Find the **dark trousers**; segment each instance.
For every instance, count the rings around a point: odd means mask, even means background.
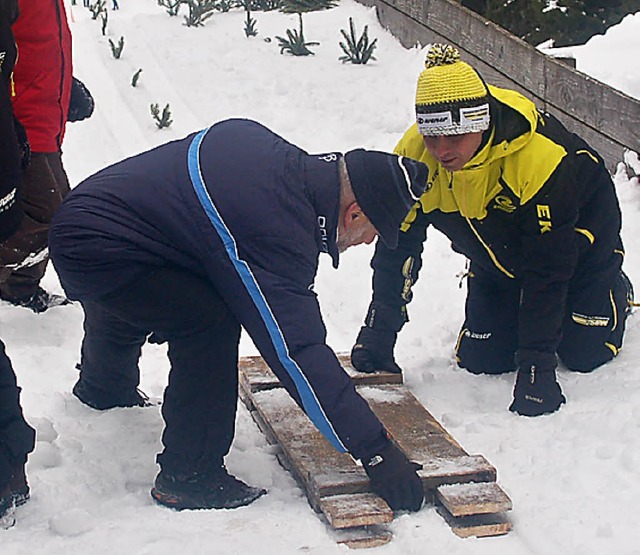
[[[4,344],[0,340],[0,491],[4,488],[11,478],[14,470],[26,462],[28,453],[33,451],[35,443],[35,430],[28,425],[24,418],[19,399],[21,389],[17,386],[16,377],[9,358],[6,354]]]
[[[167,341],[171,369],[162,407],[165,426],[162,438],[164,449],[157,459],[163,470],[173,474],[200,472],[220,466],[229,450],[234,436],[237,399],[237,371],[240,325],[216,291],[209,282],[181,269],[164,267],[152,270],[124,288],[99,301],[83,302],[85,313],[85,334],[82,346],[81,379],[95,387],[116,393],[124,388],[135,388],[139,381],[138,359],[141,347],[150,331]]]
[[[7,258],[13,255],[12,249],[16,249],[25,255],[41,251],[47,247],[48,229],[55,212],[70,189],[69,182],[63,166],[60,152],[52,153],[33,153],[28,167],[23,174],[23,181],[21,189],[21,197],[25,215],[16,233],[6,242],[7,252],[0,251],[0,297],[6,300],[15,301],[28,300],[34,295],[45,272],[48,261],[47,255],[37,264],[12,271],[2,271],[2,266],[16,262]]]
[[[578,277],[570,282],[561,340],[556,353],[569,370],[589,372],[612,359],[622,346],[626,318],[630,308],[630,284],[620,269],[620,263],[613,263],[601,272],[585,273],[575,272]],[[472,264],[468,285],[468,291],[465,308],[465,318],[456,348],[457,363],[471,372],[495,374],[515,370],[515,353],[518,347],[518,325],[520,294],[519,283],[506,279],[498,280]]]

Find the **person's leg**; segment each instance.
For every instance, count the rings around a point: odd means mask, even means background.
[[[558,355],[568,369],[581,372],[589,372],[609,361],[617,355],[622,346],[626,320],[630,312],[633,301],[633,292],[631,283],[627,277],[619,268],[619,264],[612,263],[613,277],[610,271],[589,275],[571,284],[568,300],[568,307],[563,326],[563,338],[558,349]]]
[[[143,406],[146,401],[137,390],[140,377],[138,363],[141,353],[141,349],[146,339],[147,331],[113,315],[96,302],[83,302],[84,315],[84,335],[81,348],[80,376],[73,389],[73,394],[85,404],[95,409],[102,410],[118,407]]]
[[[40,281],[44,275],[48,261],[48,257],[45,250],[47,246],[47,236],[46,232],[55,212],[70,189],[69,182],[63,167],[60,152],[53,153],[33,153],[30,164],[23,174],[21,196],[25,214],[24,222],[16,233],[21,244],[27,247],[31,253],[43,253],[38,259],[37,263],[12,271],[0,281],[0,298],[21,306],[26,306],[37,312],[41,312],[47,309],[50,302],[49,295],[39,287]],[[61,304],[61,299],[54,299],[52,304]]]
[[[250,503],[265,491],[252,488],[228,475],[223,462],[233,440],[237,400],[237,362],[240,326],[228,307],[209,282],[183,270],[165,267],[147,274],[117,294],[98,302],[110,314],[140,329],[150,330],[168,342],[171,370],[162,408],[166,426],[162,438],[165,450],[157,457],[162,470],[152,493],[157,502],[177,508],[229,508]]]
[[[516,367],[514,358],[518,339],[518,312],[520,289],[518,283],[504,279],[499,280],[489,275],[483,270],[472,264],[467,282],[468,290],[465,307],[465,320],[461,329],[456,347],[456,356],[459,366],[475,374],[497,374],[514,371]]]
[[[4,514],[10,513],[14,505],[19,505],[25,503],[29,497],[29,489],[24,469],[28,454],[33,451],[35,444],[35,430],[25,421],[20,403],[20,389],[17,385],[16,378],[10,360],[6,354],[4,344],[0,340],[0,522]],[[7,523],[11,524],[10,516]]]

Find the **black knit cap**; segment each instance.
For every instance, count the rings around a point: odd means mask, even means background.
[[[376,229],[385,245],[390,248],[397,248],[400,226],[411,208],[427,188],[428,169],[425,164],[411,159],[383,152],[357,149],[345,153],[346,168],[356,199],[364,213]]]

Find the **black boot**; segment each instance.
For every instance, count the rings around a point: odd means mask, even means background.
[[[229,509],[248,505],[266,493],[265,489],[250,486],[228,473],[227,469],[223,466],[205,474],[194,473],[189,475],[173,475],[161,470],[155,480],[155,484],[151,491],[151,496],[160,504],[177,510],[190,509]]]
[[[119,392],[116,394],[100,389],[93,387],[80,379],[75,384],[72,391],[74,395],[84,404],[96,410],[106,410],[117,407],[148,407],[154,405],[144,393],[138,389],[134,389],[128,392]]]

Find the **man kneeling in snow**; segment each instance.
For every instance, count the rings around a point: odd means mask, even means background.
[[[231,508],[249,504],[266,491],[247,485],[228,473],[223,462],[233,440],[237,393],[237,369],[240,329],[244,327],[275,374],[323,434],[339,450],[361,459],[375,489],[394,509],[419,510],[423,500],[423,489],[414,464],[407,459],[360,396],[325,340],[326,333],[313,286],[320,252],[328,252],[337,268],[339,252],[353,245],[372,242],[378,234],[391,249],[397,244],[400,224],[426,187],[427,169],[423,164],[389,154],[359,149],[342,154],[310,155],[257,123],[247,120],[230,120],[116,164],[88,178],[70,193],[57,213],[50,232],[50,254],[68,297],[82,301],[85,317],[80,376],[73,393],[84,403],[96,409],[145,404],[138,391],[140,349],[150,332],[167,341],[171,370],[162,408],[166,426],[162,436],[164,451],[156,457],[161,468],[151,493],[158,503],[178,509]]]

